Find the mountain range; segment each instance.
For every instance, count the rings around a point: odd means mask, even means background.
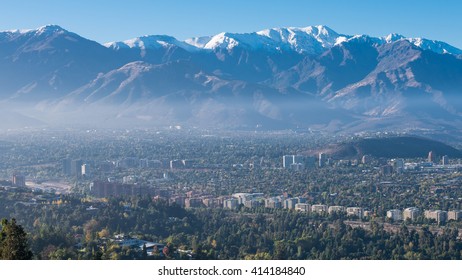
[[[195,126],[229,128],[307,128],[341,132],[345,131],[419,129],[457,130],[462,122],[462,50],[443,42],[421,38],[407,38],[396,33],[381,37],[339,34],[325,26],[311,26],[303,28],[275,28],[243,34],[225,32],[212,36],[193,38],[182,41],[167,35],[142,36],[121,42],[110,42],[102,45],[55,25],[48,25],[32,30],[16,30],[0,32],[0,101],[4,115],[23,116],[13,118],[22,121],[17,125],[56,124],[86,124],[148,126],[181,124]]]

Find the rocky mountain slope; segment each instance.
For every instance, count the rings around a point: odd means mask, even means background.
[[[180,41],[168,35],[145,36],[121,42],[112,42],[102,45],[57,26],[51,25],[32,30],[0,31],[0,101],[18,114],[27,107],[27,115],[48,123],[69,121],[97,123],[98,121],[147,125],[160,125],[177,123],[201,126],[248,128],[259,126],[270,128],[306,127],[336,131],[349,131],[418,128],[457,127],[461,124],[462,51],[445,43],[421,38],[406,38],[397,34],[376,38],[365,35],[341,35],[326,26],[311,26],[303,28],[274,28],[246,34],[225,33]]]

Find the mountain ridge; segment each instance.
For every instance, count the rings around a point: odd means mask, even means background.
[[[190,50],[208,50],[223,49],[230,50],[237,46],[245,47],[256,50],[264,48],[270,49],[274,51],[278,51],[282,48],[294,50],[300,53],[314,54],[318,54],[334,46],[350,40],[365,36],[369,37],[374,40],[379,44],[391,43],[400,40],[405,40],[420,48],[442,54],[443,53],[458,55],[462,54],[462,50],[444,42],[440,41],[417,37],[418,38],[408,38],[396,33],[392,33],[382,37],[371,37],[367,35],[346,35],[340,34],[328,27],[323,25],[315,26],[275,28],[265,29],[260,31],[248,33],[234,33],[224,32],[210,36],[195,37],[180,41],[173,37],[168,36],[175,41],[174,45]],[[118,44],[126,44],[128,42],[147,37],[157,37],[166,35],[147,35],[119,42],[108,42],[103,45],[111,47]],[[298,45],[300,40],[303,45]]]
[[[70,117],[93,123],[95,118],[102,119],[120,118],[147,125],[175,123],[229,127],[253,127],[260,126],[284,128],[306,127],[339,132],[361,129],[408,129],[402,119],[412,120],[416,128],[457,127],[462,121],[462,102],[459,94],[462,90],[462,59],[458,49],[443,42],[425,39],[411,39],[395,33],[381,38],[364,35],[342,35],[323,25],[300,28],[273,28],[251,33],[222,33],[212,36],[180,41],[169,35],[149,35],[103,45],[80,36],[56,25],[48,25],[34,30],[0,32],[0,102],[29,104],[28,113],[46,122],[63,121]],[[98,110],[98,106],[103,106],[105,110]]]

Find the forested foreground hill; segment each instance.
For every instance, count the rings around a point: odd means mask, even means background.
[[[1,195],[3,208],[0,214],[5,217],[16,217],[17,223],[23,226],[28,234],[28,244],[35,259],[178,259],[186,258],[205,259],[415,259],[461,259],[462,241],[458,239],[458,231],[453,224],[437,232],[426,226],[406,225],[395,225],[396,232],[385,230],[383,224],[373,221],[363,221],[362,227],[351,227],[345,223],[344,217],[338,216],[325,217],[280,210],[261,209],[232,211],[203,209],[187,210],[158,201],[154,202],[149,198],[111,199],[106,202],[90,202],[70,196],[64,196],[50,204],[39,204],[26,206],[15,202],[14,196]],[[114,234],[124,234],[141,239],[165,244],[169,249],[165,255],[158,252],[148,256],[144,250],[139,248],[121,247],[113,241]],[[1,246],[6,246],[3,236]]]

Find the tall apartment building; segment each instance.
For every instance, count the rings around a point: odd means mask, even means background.
[[[434,152],[432,151],[431,150],[428,154],[427,161],[433,163],[436,161],[436,157]]]
[[[448,165],[449,163],[449,157],[446,155],[442,157],[442,165]]]
[[[25,187],[26,186],[25,181],[25,176],[18,173],[14,173],[16,174],[13,174],[12,182],[13,186],[21,187]]]
[[[319,153],[318,161],[318,165],[319,167],[323,167],[326,166],[327,160],[327,158],[326,154],[322,153]]]
[[[305,168],[305,162],[306,158],[304,156],[300,155],[284,155],[283,158],[283,168],[287,169],[302,170]]]

